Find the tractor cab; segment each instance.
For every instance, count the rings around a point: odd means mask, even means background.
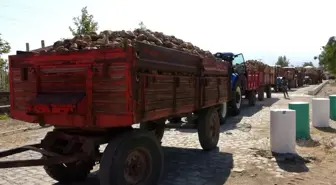
[[[217,52],[214,56],[223,60],[230,62],[231,66],[232,66],[231,83],[231,88],[234,89],[234,87],[235,83],[239,77],[246,74],[245,60],[243,55],[242,53],[236,54],[235,54],[231,52]]]
[[[235,57],[234,57],[235,55],[233,53],[229,52],[218,52],[214,55],[216,58],[220,58],[221,59],[229,62],[232,63],[232,61],[233,61]]]
[[[242,53],[236,54],[231,53],[233,52],[217,52],[214,56],[223,60],[230,62],[232,66],[232,71],[237,75],[244,74],[245,72],[245,62],[244,57]]]

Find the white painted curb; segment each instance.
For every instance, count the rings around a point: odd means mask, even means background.
[[[308,91],[308,95],[315,95],[328,83],[330,82],[328,80],[323,82],[313,89]]]

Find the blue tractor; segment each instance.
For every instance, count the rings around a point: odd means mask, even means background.
[[[230,62],[231,66],[232,66],[231,71],[231,99],[228,104],[224,103],[222,107],[222,119],[226,119],[227,112],[234,116],[239,114],[240,112],[242,101],[243,94],[249,101],[249,105],[254,106],[256,102],[256,89],[260,86],[256,84],[255,86],[248,86],[248,84],[257,78],[250,78],[246,69],[244,56],[240,52],[239,54],[235,54],[231,52],[217,52],[214,56],[223,60]]]

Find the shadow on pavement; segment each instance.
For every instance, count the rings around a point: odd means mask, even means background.
[[[321,145],[322,144],[318,141],[316,141],[310,138],[311,139],[297,139],[296,142],[298,146],[303,147],[316,147]]]
[[[230,174],[231,170],[233,167],[233,161],[232,154],[217,151],[205,152],[200,149],[181,148],[169,147],[164,147],[165,159],[165,168],[163,177],[161,185],[193,184],[206,184],[221,185],[225,183]]]
[[[237,128],[241,128],[244,130],[250,130],[253,123],[246,124],[242,123],[241,125],[238,125],[244,117],[250,117],[261,110],[264,107],[269,107],[273,105],[275,103],[281,99],[277,98],[266,98],[262,101],[257,101],[256,105],[254,106],[249,106],[246,100],[244,100],[242,105],[240,114],[238,116],[234,116],[234,117],[229,116],[225,124],[221,126],[221,132],[226,132],[224,131],[232,130]],[[175,126],[175,128],[181,132],[193,133],[197,132],[196,125],[192,124],[187,124],[177,123],[173,126]]]
[[[232,154],[228,153],[219,152],[218,149],[214,151],[209,152],[205,152],[200,149],[183,148],[169,147],[163,147],[165,162],[164,171],[162,175],[162,179],[159,185],[196,184],[202,184],[223,185],[227,180],[230,175],[231,171],[233,167],[233,161]],[[99,185],[98,172],[98,171],[91,173],[86,182],[76,183],[71,184],[73,185]],[[64,184],[56,183],[53,185],[66,185]]]
[[[278,101],[279,101],[279,98],[266,98],[268,99],[264,99],[264,101],[258,101],[256,105],[254,106],[250,106],[245,103],[244,105],[243,103],[242,109],[239,115],[234,117],[229,117],[226,123],[227,124],[222,125],[221,128],[221,132],[224,132],[235,129],[238,129],[242,131],[246,132],[250,131],[253,125],[253,123],[241,123],[241,121],[243,118],[244,117],[250,117],[257,113],[258,112],[264,108],[262,107],[269,107],[271,106]]]
[[[336,133],[336,129],[331,127],[314,127],[318,130],[324,132],[332,133]]]
[[[298,173],[307,172],[309,171],[309,169],[306,165],[306,163],[309,163],[310,161],[304,158],[299,155],[295,154],[273,154],[279,167],[280,168],[285,171],[290,172],[294,172]]]

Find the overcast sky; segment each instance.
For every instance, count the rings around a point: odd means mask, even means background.
[[[96,0],[59,0],[55,1],[47,0],[12,0],[10,1],[0,1],[0,32],[5,40],[11,43],[14,54],[16,50],[24,50],[26,41],[30,43],[30,49],[39,48],[42,38],[49,45],[61,38],[66,38],[71,36],[68,26],[72,24],[72,17],[79,15],[82,7],[87,5],[89,11],[99,23],[99,30],[113,29],[111,30],[132,29],[137,27],[139,22],[143,21],[148,28],[170,34],[192,43],[202,48],[213,52],[222,51],[242,52],[246,59],[263,59],[266,63],[274,64],[279,55],[286,55],[294,66],[299,65],[306,61],[312,61],[317,65],[317,61],[313,61],[314,56],[320,53],[321,46],[325,44],[329,37],[336,34],[335,14],[336,1],[328,0],[311,1],[297,0],[283,0],[279,1],[271,0],[208,0],[204,1],[188,0]]]

